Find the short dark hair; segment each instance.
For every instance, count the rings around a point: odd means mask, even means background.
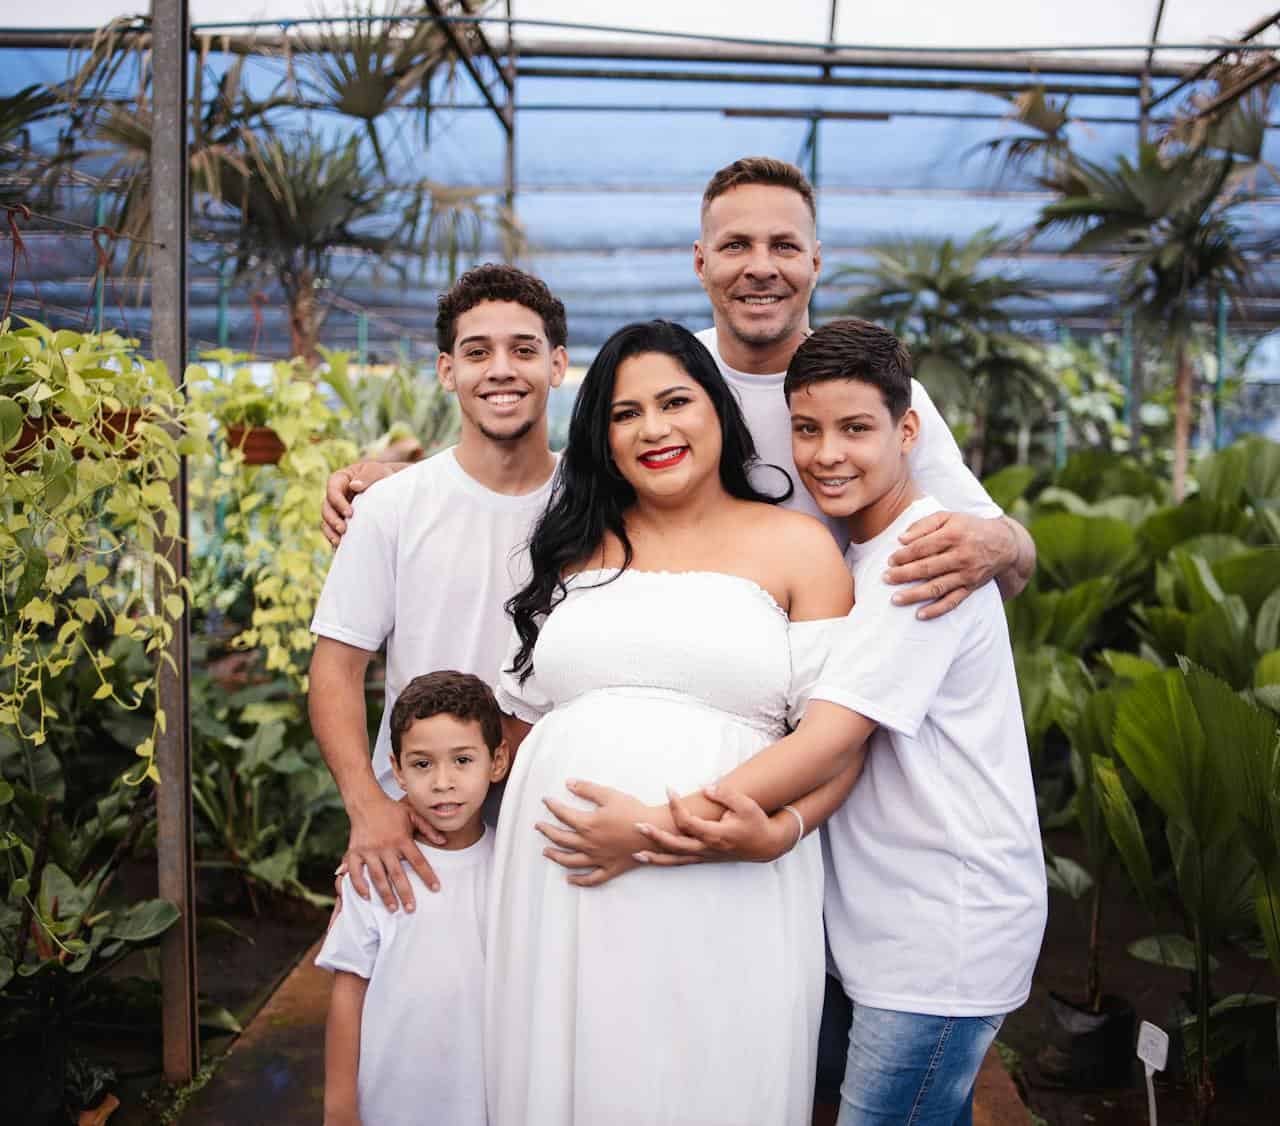
[[[874,323],[857,318],[846,318],[833,321],[819,328],[803,341],[789,364],[784,381],[784,391],[788,404],[796,391],[814,383],[838,379],[851,379],[877,386],[891,417],[896,423],[912,403],[912,361],[908,348],[893,333]]]
[[[541,317],[548,341],[552,347],[565,346],[567,339],[567,321],[564,307],[542,280],[515,267],[502,264],[487,263],[464,272],[449,289],[438,296],[436,324],[437,344],[440,352],[451,352],[455,342],[457,320],[465,312],[485,301],[512,302],[523,306]]]
[[[816,223],[816,199],[813,186],[801,170],[794,164],[775,158],[758,156],[739,159],[717,171],[708,182],[702,197],[701,213],[704,217],[711,203],[720,196],[738,187],[758,184],[776,186],[792,190],[800,194]]]
[[[415,721],[442,714],[446,714],[463,721],[472,720],[479,722],[483,739],[490,752],[494,751],[502,740],[501,715],[493,693],[487,684],[476,676],[452,670],[443,670],[415,677],[398,696],[391,713],[390,730],[392,757],[399,764],[402,737]]]

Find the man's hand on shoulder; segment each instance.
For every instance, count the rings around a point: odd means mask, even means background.
[[[373,885],[389,912],[395,912],[401,902],[410,913],[415,909],[414,893],[401,864],[408,862],[432,892],[439,891],[439,880],[414,841],[415,830],[434,842],[441,841],[440,835],[404,802],[398,802],[380,793],[375,798],[350,811],[351,830],[348,848],[342,859],[356,893],[366,900],[370,897],[369,882]]]
[[[322,530],[332,546],[337,547],[346,530],[347,524],[353,513],[352,500],[375,483],[409,466],[408,462],[382,462],[366,460],[339,469],[329,476],[322,508]]]
[[[890,557],[886,580],[890,585],[911,584],[895,594],[893,600],[898,605],[925,603],[916,613],[921,620],[936,618],[957,607],[969,594],[994,578],[999,581],[1003,597],[1011,597],[1023,588],[1034,566],[1034,549],[1026,532],[1007,516],[991,519],[953,512],[936,512],[915,522],[899,537],[903,545]]]

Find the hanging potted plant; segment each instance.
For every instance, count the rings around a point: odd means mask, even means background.
[[[285,452],[286,447],[277,430],[270,424],[273,407],[272,389],[257,382],[246,362],[249,357],[224,350],[204,354],[203,358],[217,362],[224,369],[232,368],[229,378],[215,380],[201,366],[191,369],[193,384],[198,382],[201,388],[201,401],[221,426],[228,448],[239,452],[243,464],[251,466],[275,465],[279,463]]]

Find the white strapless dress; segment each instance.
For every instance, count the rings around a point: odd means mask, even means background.
[[[521,686],[505,674],[497,696],[504,710],[536,724],[517,755],[497,829],[487,940],[485,1051],[490,1126],[802,1126],[810,1121],[817,1032],[823,991],[822,868],[816,835],[772,864],[728,863],[633,871],[597,889],[571,886],[565,869],[546,859],[534,822],[551,819],[541,800],[552,795],[574,802],[563,785],[571,777],[617,787],[652,805],[664,801],[667,785],[684,794],[713,781],[776,739],[796,717],[821,668],[830,622],[791,623],[769,594],[748,579],[711,572],[676,573],[628,571],[609,583],[610,572],[591,571],[572,577],[567,597],[547,617],[534,652],[535,673]]]

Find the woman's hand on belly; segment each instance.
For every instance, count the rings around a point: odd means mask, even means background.
[[[637,827],[639,823],[658,823],[670,826],[670,817],[666,807],[648,806],[627,793],[591,782],[569,781],[565,786],[574,796],[592,803],[596,808],[585,810],[552,798],[544,798],[544,804],[560,823],[539,822],[535,827],[555,846],[544,849],[544,856],[575,873],[569,877],[569,882],[582,887],[598,886],[638,866],[635,853],[653,846]]]

